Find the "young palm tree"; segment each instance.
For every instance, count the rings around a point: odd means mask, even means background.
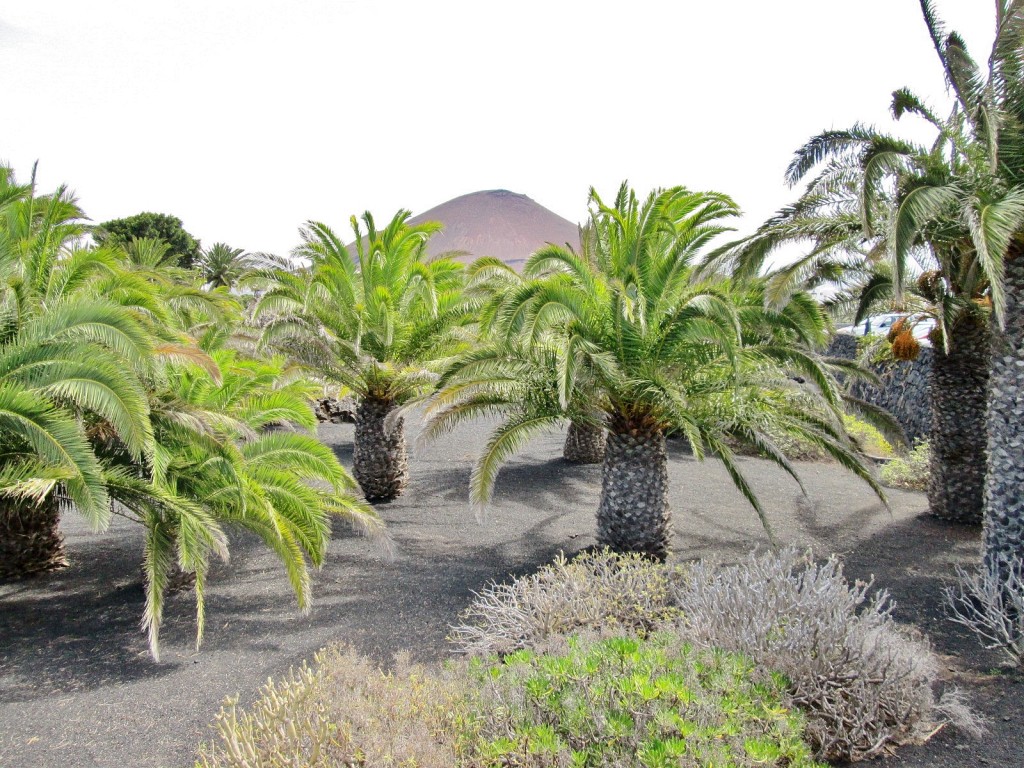
[[[276,282],[260,300],[255,313],[264,317],[263,345],[280,350],[315,371],[318,376],[351,392],[358,399],[354,447],[354,474],[368,501],[385,501],[401,495],[408,478],[406,442],[401,407],[429,390],[436,370],[462,343],[459,328],[470,319],[470,307],[462,299],[462,265],[447,258],[428,260],[425,249],[428,238],[441,227],[435,223],[408,225],[409,211],[401,211],[380,231],[369,213],[362,215],[365,232],[353,216],[354,245],[346,247],[338,236],[323,223],[309,222],[302,230],[303,243],[294,254],[311,265],[300,272],[278,272]]]
[[[513,337],[522,328],[496,327],[497,320],[504,314],[502,310],[529,281],[502,261],[489,257],[482,257],[471,264],[468,271],[466,292],[469,297],[480,297],[481,305],[478,314],[478,327],[482,339],[492,339],[498,342],[491,347],[495,354],[504,355],[502,339]],[[606,431],[600,416],[580,403],[573,403],[570,412],[562,414],[569,422],[562,456],[568,461],[579,464],[599,464],[603,461],[606,441]],[[540,374],[551,362],[543,356],[532,361],[540,370],[533,373]],[[515,408],[520,400],[519,392],[510,393],[509,405]],[[529,357],[535,345],[526,344],[521,346],[521,352]],[[586,230],[581,227],[580,236],[581,242],[586,242]],[[539,380],[537,375],[531,375],[531,381]]]
[[[239,248],[233,248],[224,243],[219,242],[202,251],[194,267],[199,273],[202,284],[211,289],[224,288],[229,290],[237,287],[256,273],[274,269],[288,269],[287,261],[269,254],[259,253],[249,253]]]
[[[759,502],[742,475],[726,439],[731,437],[751,443],[795,477],[792,466],[766,433],[766,426],[811,440],[877,488],[844,439],[840,423],[840,395],[835,382],[806,346],[821,341],[825,322],[813,301],[793,300],[777,313],[763,308],[763,297],[736,292],[728,283],[699,281],[694,263],[703,245],[725,230],[724,221],[738,213],[730,198],[716,193],[693,193],[680,187],[652,193],[642,205],[624,183],[611,207],[591,191],[591,224],[595,233],[595,257],[591,263],[565,248],[546,247],[527,260],[526,275],[549,275],[524,285],[505,306],[503,322],[525,343],[541,344],[543,351],[502,357],[472,352],[457,360],[432,404],[426,434],[434,436],[506,399],[520,368],[544,370],[530,362],[536,358],[549,360],[555,374],[546,387],[527,387],[540,407],[528,403],[518,410],[498,409],[507,419],[491,438],[473,473],[472,495],[477,504],[487,501],[500,463],[551,420],[543,404],[555,398],[563,409],[573,402],[590,402],[601,414],[608,431],[597,520],[598,544],[620,551],[637,551],[663,560],[668,554],[671,530],[667,491],[666,430],[677,430],[689,440],[698,458],[711,451],[723,462],[735,483],[768,525]],[[788,374],[799,370],[813,385],[801,388]],[[509,342],[504,351],[513,353],[517,345]],[[806,407],[810,397],[818,409]]]
[[[282,359],[263,361],[244,359],[228,349],[211,353],[217,375],[195,365],[169,365],[161,375],[162,385],[153,391],[152,418],[157,445],[152,462],[144,465],[108,453],[106,478],[111,496],[122,512],[145,526],[146,605],[143,623],[149,634],[151,651],[157,659],[165,593],[176,568],[193,575],[197,615],[197,645],[202,639],[204,620],[204,590],[211,557],[228,558],[226,527],[236,527],[255,532],[283,563],[301,610],[308,611],[312,597],[309,567],[323,564],[334,516],[346,519],[383,544],[387,543],[383,525],[372,509],[353,495],[355,484],[331,451],[311,434],[317,424],[310,405],[310,384],[289,374]]]

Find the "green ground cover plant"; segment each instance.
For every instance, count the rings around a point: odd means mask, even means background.
[[[619,636],[590,643],[572,639],[564,653],[537,654],[526,649],[495,662],[474,664],[470,669],[483,689],[481,700],[484,716],[472,764],[484,766],[644,766],[648,768],[675,766],[815,766],[809,747],[801,738],[803,722],[799,713],[782,704],[786,681],[757,668],[748,658],[719,651],[697,649],[670,633],[659,633],[643,639]]]
[[[883,465],[880,472],[880,478],[883,484],[890,487],[916,491],[925,491],[928,487],[930,476],[930,449],[928,441],[918,441],[912,450],[902,455],[898,455]]]

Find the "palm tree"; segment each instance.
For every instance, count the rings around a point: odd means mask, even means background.
[[[985,81],[969,59],[961,63],[967,83],[962,99],[974,105],[973,119],[985,132],[989,147],[994,147],[990,168],[1006,191],[1006,198],[1016,204],[989,211],[980,223],[994,241],[988,259],[994,282],[1000,289],[992,292],[997,331],[993,345],[987,415],[987,466],[985,490],[984,565],[990,572],[1005,572],[1008,567],[1020,574],[1024,558],[1024,426],[1024,228],[1020,207],[1024,198],[1024,5],[1018,0],[997,0],[996,36]],[[925,5],[926,15],[934,41],[941,40],[941,27]]]
[[[263,271],[277,269],[288,269],[289,265],[286,260],[264,253],[249,253],[239,248],[233,248],[219,241],[209,248],[202,251],[199,258],[194,266],[200,274],[203,284],[210,289],[223,288],[230,290],[237,287],[255,274]]]
[[[27,323],[16,334],[0,344],[0,451],[4,457],[0,471],[0,578],[16,577],[52,570],[67,564],[58,523],[62,508],[72,504],[97,531],[105,527],[111,516],[101,467],[85,429],[90,420],[97,420],[118,433],[127,452],[139,461],[153,451],[144,391],[131,373],[125,374],[125,358],[111,351],[107,343],[114,340],[135,354],[144,354],[145,340],[124,316],[100,304],[83,304],[76,307],[63,307],[44,318]]]
[[[303,243],[293,254],[311,266],[299,272],[278,272],[275,283],[257,304],[256,314],[264,317],[263,345],[279,350],[312,369],[321,378],[342,387],[357,398],[354,450],[354,474],[368,501],[386,501],[400,495],[408,481],[407,456],[402,407],[428,391],[444,359],[457,350],[463,340],[459,328],[470,319],[470,307],[462,300],[462,265],[447,258],[428,260],[425,248],[429,237],[441,228],[437,223],[408,224],[409,211],[400,211],[379,231],[370,212],[362,216],[365,231],[354,216],[351,220],[356,242],[348,248],[327,225],[310,221],[301,231]]]
[[[743,477],[726,438],[752,443],[795,478],[793,467],[766,433],[768,425],[787,435],[800,435],[821,447],[878,489],[844,438],[840,418],[841,399],[836,383],[807,347],[823,340],[824,320],[816,305],[799,296],[777,312],[764,309],[762,295],[736,290],[726,281],[700,281],[694,262],[703,246],[726,229],[724,222],[738,212],[732,200],[718,193],[694,193],[680,187],[652,193],[642,205],[624,183],[610,207],[591,190],[591,224],[595,233],[595,257],[591,263],[568,249],[551,246],[538,251],[526,262],[526,276],[548,275],[521,288],[503,310],[505,327],[517,328],[521,343],[541,343],[543,351],[528,354],[551,361],[555,376],[548,381],[546,400],[556,399],[562,408],[575,401],[594,403],[608,430],[597,519],[597,543],[618,551],[636,551],[662,560],[668,555],[671,530],[667,491],[666,430],[677,430],[689,440],[697,457],[714,452],[767,526],[760,503]],[[431,407],[426,434],[438,436],[462,419],[493,409],[493,403],[505,396],[525,358],[530,369],[529,356],[503,358],[470,351],[453,365]],[[503,411],[507,418],[492,436],[474,471],[471,496],[480,505],[488,499],[499,464],[552,419],[551,414],[527,407]],[[800,370],[812,385],[802,388],[788,374]],[[808,397],[818,408],[809,410]]]
[[[154,451],[145,393],[136,372],[145,367],[152,351],[152,339],[131,313],[89,289],[93,282],[111,270],[111,262],[100,254],[72,247],[83,232],[82,215],[72,196],[63,187],[51,195],[36,195],[34,177],[29,185],[18,185],[10,168],[0,172],[0,398],[0,497],[0,577],[15,577],[52,569],[67,564],[58,523],[62,506],[73,505],[97,530],[106,526],[111,515],[101,467],[89,438],[89,429],[100,428],[117,435],[127,455],[141,462]]]
[[[170,364],[162,373],[152,395],[152,419],[157,446],[152,463],[140,464],[108,453],[106,480],[120,511],[146,527],[145,557],[146,603],[143,625],[148,631],[151,651],[157,659],[165,593],[177,568],[193,576],[196,602],[197,644],[202,640],[205,613],[204,592],[211,557],[228,557],[226,527],[242,528],[255,533],[277,555],[285,569],[301,609],[307,612],[312,599],[309,567],[324,563],[333,517],[343,517],[384,545],[388,544],[383,525],[372,509],[353,495],[355,484],[332,452],[312,435],[316,422],[310,404],[311,385],[302,378],[289,375],[283,359],[259,361],[243,357],[228,349],[212,351],[213,371],[190,364]]]
[[[859,321],[880,303],[920,318],[931,316],[937,321],[930,387],[932,416],[929,503],[931,513],[939,518],[971,524],[981,523],[984,497],[986,441],[986,399],[989,386],[990,308],[995,305],[997,319],[1003,315],[1004,295],[1002,265],[1009,235],[1024,217],[1024,196],[994,178],[990,151],[995,111],[989,108],[985,88],[958,35],[944,35],[928,1],[921,2],[928,27],[956,99],[950,116],[942,120],[909,90],[895,91],[891,110],[897,120],[908,113],[925,119],[937,134],[931,146],[921,146],[861,125],[817,135],[796,153],[786,175],[792,186],[818,166],[825,165],[796,204],[779,212],[752,237],[716,254],[717,260],[733,259],[734,275],[749,275],[760,269],[773,249],[786,242],[811,241],[809,253],[771,275],[769,297],[778,302],[795,286],[811,287],[826,282],[843,282],[837,305],[852,297]]]
[[[473,262],[467,271],[466,296],[479,297],[478,327],[481,338],[498,341],[490,348],[499,356],[508,354],[503,348],[502,339],[511,337],[521,330],[522,317],[513,314],[518,327],[510,328],[506,322],[499,330],[496,326],[498,319],[506,314],[503,309],[526,285],[529,280],[503,262],[492,257],[482,257]],[[599,414],[586,407],[584,403],[574,403],[561,416],[570,420],[562,453],[565,460],[578,464],[599,464],[603,461],[606,441],[606,432]],[[551,360],[543,355],[531,361],[537,370],[531,372],[530,381],[537,381],[543,370],[551,365]],[[530,358],[535,350],[540,352],[539,345],[525,344],[511,356]],[[524,401],[518,392],[510,392],[507,405],[515,409]],[[580,243],[588,242],[590,228],[580,228]],[[557,400],[545,400],[546,405],[555,405]]]

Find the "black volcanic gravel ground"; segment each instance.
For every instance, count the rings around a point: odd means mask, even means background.
[[[132,525],[119,519],[103,534],[90,533],[77,518],[64,521],[72,566],[58,573],[0,587],[0,768],[191,766],[198,743],[212,735],[209,725],[224,696],[239,694],[247,702],[268,676],[277,676],[327,644],[344,641],[385,662],[398,650],[408,650],[416,660],[437,660],[447,656],[446,630],[485,581],[532,571],[563,550],[571,553],[591,544],[601,468],[572,466],[561,459],[561,434],[545,435],[503,470],[487,523],[476,523],[466,501],[471,461],[486,437],[486,424],[470,425],[413,456],[408,494],[379,508],[398,548],[394,560],[386,561],[375,547],[339,525],[326,566],[316,576],[313,612],[301,616],[275,558],[247,536],[233,536],[231,563],[214,567],[208,591],[206,638],[200,651],[194,650],[191,595],[174,595],[167,605],[160,664],[151,661],[139,624],[142,606],[141,537]],[[991,734],[976,743],[951,731],[872,765],[911,767],[1022,766],[1020,724],[1024,708],[1020,674],[1000,672],[998,657],[979,649],[966,633],[943,619],[937,595],[957,564],[971,564],[978,550],[979,532],[940,524],[926,517],[923,495],[892,491],[891,515],[862,483],[833,465],[801,464],[807,499],[787,476],[765,461],[742,459],[743,468],[766,506],[781,541],[843,555],[849,577],[874,577],[897,598],[897,619],[917,626],[931,638],[950,677],[990,719]],[[670,473],[678,558],[736,559],[767,541],[755,516],[715,461],[698,462],[670,443]],[[351,467],[352,426],[326,424],[319,435]]]

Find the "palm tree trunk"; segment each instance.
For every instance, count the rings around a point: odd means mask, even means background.
[[[606,430],[602,427],[575,421],[571,421],[568,430],[563,451],[564,458],[568,461],[583,464],[594,464],[601,463],[605,457]]]
[[[986,430],[986,401],[988,390],[991,342],[988,325],[983,321],[969,316],[956,326],[949,340],[951,349],[947,355],[938,347],[933,350],[930,378],[931,413],[929,503],[931,514],[941,519],[972,525],[981,525],[984,501]]]
[[[386,429],[386,418],[395,406],[394,402],[366,397],[360,399],[356,412],[354,448],[354,475],[368,501],[388,501],[400,496],[408,482],[408,464],[403,418],[396,419],[390,429]]]
[[[68,565],[62,535],[59,528],[60,504],[55,494],[51,494],[38,504],[18,499],[3,499],[0,503],[0,580],[12,579],[55,570]]]
[[[657,429],[637,428],[626,423],[614,423],[610,425],[602,471],[602,486],[597,514],[597,539],[600,546],[619,552],[638,552],[661,561],[665,560],[670,550],[671,526],[668,493],[667,457],[664,433]]]
[[[1008,255],[1005,275],[1006,321],[1005,333],[996,333],[993,344],[987,418],[988,434],[988,459],[985,490],[984,531],[984,560],[987,567],[1005,568],[1010,563],[1021,569],[1024,565],[1024,249],[1018,244]]]

